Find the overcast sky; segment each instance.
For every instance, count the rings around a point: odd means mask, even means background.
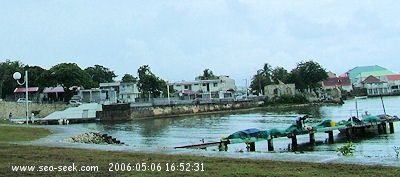
[[[0,60],[18,60],[25,64],[42,67],[48,69],[57,64],[67,62],[77,63],[82,69],[97,64],[105,66],[119,75],[119,80],[126,72],[137,77],[137,69],[146,63],[156,75],[171,82],[183,80],[193,80],[195,76],[202,74],[204,69],[209,68],[217,75],[227,75],[236,80],[238,86],[244,83],[244,79],[250,79],[266,62],[275,67],[280,66],[290,71],[300,62],[312,60],[319,63],[327,70],[339,75],[357,66],[379,65],[395,72],[400,73],[399,47],[400,43],[400,1],[381,0],[377,1],[322,0],[308,1],[295,0],[291,1],[243,0],[212,1],[200,0],[155,0],[136,1],[84,0],[40,0],[30,1],[0,0]]]

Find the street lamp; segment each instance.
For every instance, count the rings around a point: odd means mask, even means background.
[[[29,110],[28,99],[28,71],[25,71],[24,82],[20,83],[19,80],[20,78],[21,80],[21,73],[17,72],[16,71],[13,75],[13,78],[16,80],[19,85],[21,85],[25,84],[25,95],[26,111],[26,123],[28,126],[28,118],[29,120],[28,114]]]
[[[170,104],[170,95],[169,88],[169,84],[168,80],[165,80],[167,87],[167,94],[168,100],[168,104]]]
[[[262,95],[261,84],[261,78],[260,73],[264,70],[260,69],[258,71],[257,69],[258,82],[259,92],[258,96]]]

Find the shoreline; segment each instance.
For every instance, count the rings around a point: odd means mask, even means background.
[[[245,159],[276,161],[287,162],[299,162],[320,163],[325,164],[329,163],[344,164],[372,165],[396,167],[400,167],[399,159],[395,159],[395,157],[380,157],[344,156],[340,156],[335,152],[328,152],[324,155],[318,154],[314,154],[311,152],[227,152],[211,151],[195,149],[175,149],[172,147],[141,147],[133,145],[111,145],[97,144],[69,143],[64,140],[70,137],[87,132],[93,131],[83,127],[71,126],[53,125],[31,126],[38,128],[45,128],[51,131],[53,133],[46,137],[31,141],[25,142],[13,142],[12,144],[52,147],[56,147],[80,149],[107,151],[126,152],[149,154],[180,155],[194,156],[215,157],[222,158]]]

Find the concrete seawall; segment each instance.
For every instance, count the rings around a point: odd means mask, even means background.
[[[25,103],[9,102],[4,101],[0,101],[0,118],[3,119],[8,119],[8,116],[11,111],[13,114],[13,118],[25,118],[26,114],[25,116],[26,107]],[[56,111],[64,110],[69,107],[71,107],[70,105],[64,104],[47,104],[29,103],[29,113],[30,115],[31,111],[39,112],[39,114],[35,115],[35,117],[40,118],[42,118]]]
[[[208,104],[194,104],[182,105],[160,106],[148,106],[136,107],[129,104],[107,105],[103,105],[103,112],[97,112],[97,117],[102,121],[127,120],[131,120],[143,118],[154,117],[164,117],[185,115],[189,115],[207,113],[213,112],[234,110],[241,109],[254,108],[259,106],[263,104],[263,102],[257,102],[232,102],[228,103]]]

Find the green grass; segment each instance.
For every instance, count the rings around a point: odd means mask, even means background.
[[[11,140],[4,141],[3,136],[0,140],[0,155],[1,159],[0,168],[0,176],[105,176],[200,176],[204,177],[213,176],[305,176],[396,176],[400,173],[400,168],[377,166],[351,165],[345,164],[319,163],[289,162],[261,160],[207,157],[199,156],[177,155],[154,154],[146,153],[108,151],[81,149],[22,145],[6,143]],[[71,172],[47,171],[43,172],[33,171],[18,172],[12,171],[12,166],[22,166],[24,165],[35,166],[37,170],[41,166],[52,166],[56,167],[63,166],[72,166],[73,164],[77,167],[86,166],[97,166],[99,171],[93,172]],[[0,127],[0,134],[6,133],[11,137],[21,136],[26,138],[19,139],[22,141],[45,136],[49,133],[42,129],[17,127]],[[145,172],[131,171],[116,171],[110,172],[111,163],[115,164],[117,163],[126,165],[130,164],[131,169],[134,169],[137,163],[156,164],[160,164],[162,168],[161,171],[153,171],[149,170]],[[193,171],[187,172],[180,172],[178,167],[174,170],[166,171],[166,163],[178,165],[179,167],[179,163],[204,163],[204,171],[200,172]]]
[[[19,126],[0,126],[0,142],[11,142],[28,141],[36,139],[47,136],[51,134],[51,131],[48,130],[43,128],[35,128]]]
[[[4,124],[8,125],[13,124],[7,119],[0,119],[0,124]]]

